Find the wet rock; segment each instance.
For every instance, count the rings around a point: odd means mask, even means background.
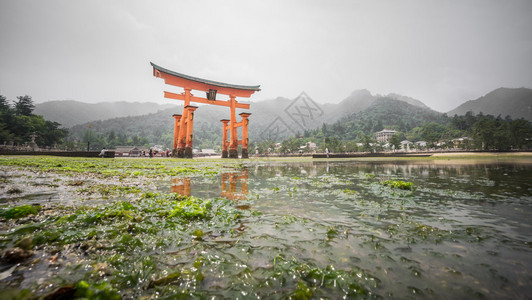
[[[106,275],[110,275],[111,273],[111,271],[107,262],[101,262],[103,263],[98,263],[94,265],[94,271],[101,277],[105,276]]]
[[[27,250],[17,247],[6,250],[2,254],[2,259],[10,263],[16,263],[21,262],[29,258],[29,257],[33,256],[34,252],[31,250]]]
[[[85,251],[89,249],[92,246],[91,243],[87,242],[82,243],[79,247],[80,249]]]
[[[29,250],[32,249],[33,240],[29,237],[24,237],[23,239],[18,242],[16,246],[17,246],[25,250]]]
[[[14,272],[17,267],[17,265],[15,265],[13,266],[7,270],[1,273],[0,274],[0,280],[2,280],[9,277]]]
[[[58,261],[51,262],[49,263],[48,268],[53,268],[57,269],[58,268],[61,266],[63,261],[61,260],[56,260]]]
[[[61,252],[61,248],[57,247],[53,247],[55,248],[51,248],[49,251],[49,253],[53,255],[57,254]]]
[[[6,191],[8,194],[21,194],[23,192],[20,188],[14,187],[12,187],[10,188]]]
[[[70,299],[74,299],[74,296],[76,292],[76,288],[72,285],[67,285],[57,289],[46,295],[41,299],[44,300],[50,300],[54,299],[55,300]]]
[[[33,259],[30,263],[30,265],[35,265],[41,262],[43,260],[40,258],[35,258],[37,259]]]
[[[180,279],[181,277],[181,273],[179,272],[175,272],[168,275],[155,280],[152,280],[149,284],[149,288],[153,288],[153,287],[162,285],[166,285],[170,283]]]
[[[412,252],[412,248],[410,247],[398,247],[393,250],[401,252],[405,253],[409,253]]]

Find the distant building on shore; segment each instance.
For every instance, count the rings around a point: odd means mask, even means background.
[[[404,151],[410,151],[411,144],[412,146],[413,144],[413,143],[407,140],[404,140],[400,142],[401,148]]]
[[[383,129],[383,130],[376,133],[376,136],[377,142],[381,142],[385,143],[388,142],[391,137],[396,134],[396,132],[395,130],[387,129]]]
[[[116,156],[123,156],[138,157],[143,155],[143,152],[146,153],[150,150],[146,147],[136,146],[116,146],[114,150],[116,154]]]

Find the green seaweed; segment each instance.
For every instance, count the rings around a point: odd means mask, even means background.
[[[90,283],[85,281],[81,281],[76,284],[75,289],[75,295],[74,293],[75,298],[87,299],[110,300],[118,299],[122,299],[118,291],[111,287],[108,282],[94,283]]]
[[[416,189],[413,183],[412,182],[408,182],[397,180],[398,181],[392,180],[387,180],[382,183],[382,184],[391,188],[395,188],[405,190],[409,190],[413,191]]]
[[[349,271],[338,269],[331,265],[324,268],[317,267],[292,259],[288,260],[281,256],[277,256],[275,260],[274,272],[272,276],[266,280],[267,285],[275,286],[281,283],[281,287],[290,285],[286,280],[292,281],[293,289],[290,295],[301,297],[300,299],[306,299],[310,297],[330,297],[329,291],[332,289],[338,292],[337,296],[346,297],[381,298],[373,290],[377,289],[380,281],[363,270],[355,269]],[[279,281],[282,277],[283,280]]]
[[[20,205],[22,206],[18,206],[7,208],[0,208],[0,217],[2,217],[8,219],[17,219],[25,217],[29,215],[34,215],[38,213],[42,208],[42,206],[38,205]]]
[[[51,180],[79,201],[72,204],[41,200],[44,208],[20,218],[1,218],[0,249],[3,255],[12,249],[31,251],[37,254],[13,271],[4,262],[0,290],[0,299],[6,292],[31,298],[58,296],[60,292],[76,293],[76,297],[141,299],[168,298],[269,298],[282,299],[337,298],[410,298],[413,294],[431,298],[447,295],[453,297],[465,295],[522,298],[522,294],[512,281],[516,274],[524,274],[527,265],[514,265],[515,272],[501,266],[501,258],[513,254],[522,259],[530,248],[530,242],[501,233],[491,221],[475,225],[475,214],[468,214],[468,219],[447,217],[448,208],[468,212],[472,208],[492,212],[486,203],[498,203],[497,207],[518,203],[528,203],[529,195],[515,192],[491,177],[492,169],[484,168],[477,174],[465,170],[420,168],[382,165],[361,166],[357,163],[345,169],[339,161],[326,169],[324,163],[291,165],[286,158],[275,162],[253,161],[216,161],[160,159],[102,159],[27,157],[0,157],[0,164],[11,179],[3,185],[6,191],[25,179],[29,184],[23,195],[30,194],[33,187],[54,188],[49,182],[42,184],[42,177]],[[249,172],[247,200],[229,200],[210,195],[221,179],[212,175],[243,170],[253,165]],[[170,183],[177,176],[190,178],[193,197],[168,192]],[[38,277],[27,291],[19,282],[22,275],[28,281]],[[413,178],[420,188],[409,182],[381,179]],[[491,288],[486,282],[509,287],[500,291]],[[523,180],[519,188],[526,192],[530,185]],[[510,172],[503,173],[515,181],[521,179]],[[202,195],[198,183],[207,187],[208,192]],[[30,203],[24,198],[16,198],[18,204]],[[521,205],[519,212],[525,214],[528,207]],[[0,209],[3,214],[13,207],[6,206]],[[526,170],[526,166],[519,166],[521,174]],[[237,192],[244,184],[237,182]],[[21,288],[8,291],[8,286]],[[420,171],[430,173],[419,177]]]

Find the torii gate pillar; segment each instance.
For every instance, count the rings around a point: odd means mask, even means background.
[[[173,115],[173,116],[175,120],[174,129],[173,143],[172,154],[173,157],[177,156],[177,150],[179,129],[180,122],[182,115],[176,114]]]
[[[197,106],[193,106],[189,105],[184,108],[187,110],[188,119],[187,122],[186,139],[184,153],[184,157],[187,158],[192,158],[193,135],[193,124],[194,112],[197,108]]]
[[[236,102],[235,97],[236,96],[230,95],[230,105],[231,103],[230,110],[230,137],[229,154],[229,158],[238,158],[238,142],[237,129],[235,107]]]
[[[229,144],[227,140],[227,131],[229,127],[228,122],[230,122],[230,120],[226,119],[221,120],[221,121],[223,124],[223,130],[222,149],[222,154],[221,158],[228,158],[228,144]]]
[[[250,113],[241,113],[239,114],[242,118],[242,139],[241,143],[242,147],[242,158],[249,158],[248,151],[249,140],[248,135],[248,127],[249,121],[248,117],[252,114]]]

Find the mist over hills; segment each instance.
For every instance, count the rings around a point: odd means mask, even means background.
[[[143,115],[156,112],[159,110],[175,106],[175,104],[161,104],[146,102],[105,102],[93,104],[86,103],[73,100],[59,100],[35,104],[34,114],[41,115],[47,120],[54,121],[59,123],[66,128],[85,123],[90,121],[111,119],[112,118]]]
[[[246,111],[251,113],[249,128],[250,142],[256,142],[269,139],[277,141],[318,128],[324,124],[334,125],[345,130],[346,135],[355,130],[370,134],[382,127],[390,126],[405,132],[424,122],[438,121],[443,117],[443,113],[432,110],[421,101],[399,94],[373,95],[367,90],[357,90],[338,103],[319,104],[303,93],[294,99],[281,97],[251,103],[250,110],[237,109],[237,114]],[[44,117],[64,124],[79,124],[70,128],[71,136],[81,139],[90,122],[92,131],[96,133],[142,137],[152,143],[170,146],[172,141],[174,120],[172,114],[181,113],[183,106],[176,103],[165,105],[159,105],[152,103],[129,103],[125,102],[92,104],[87,104],[74,101],[65,103],[60,101],[39,104],[36,113],[42,113]],[[520,118],[530,119],[530,106],[532,106],[532,89],[511,89],[501,88],[489,93],[485,96],[473,101],[469,101],[449,112],[448,116],[462,115],[469,111],[502,116],[510,115],[513,119]],[[221,144],[222,128],[220,120],[229,118],[229,110],[225,107],[205,105],[200,105],[195,113],[194,128],[194,143],[200,147],[213,148]]]
[[[458,115],[465,115],[468,111],[472,111],[475,114],[481,113],[504,117],[508,115],[514,119],[523,118],[532,122],[532,89],[524,88],[499,88],[475,100],[468,101],[447,113],[449,116]]]
[[[349,115],[360,112],[369,107],[379,99],[384,98],[406,102],[411,105],[423,108],[428,108],[424,103],[419,100],[409,97],[397,94],[379,95],[372,95],[369,90],[364,89],[362,90],[355,90],[346,98],[337,104],[326,104],[323,106],[324,110],[328,116],[325,121],[327,123],[331,123]]]
[[[93,141],[99,137],[105,137],[116,136],[116,145],[126,145],[129,138],[138,141],[145,140],[152,144],[164,145],[171,148],[173,137],[174,119],[172,114],[181,114],[183,109],[183,105],[172,105],[172,108],[163,109],[154,113],[137,116],[120,117],[106,120],[90,121],[92,136],[91,140]],[[196,111],[194,118],[194,145],[200,145],[204,148],[211,148],[222,143],[222,123],[218,121],[223,118],[227,118],[227,111],[222,111],[223,107],[203,106]],[[81,140],[87,134],[88,128],[88,122],[83,124],[73,126],[70,130],[70,135],[75,139]],[[139,146],[143,144],[142,142],[134,142],[135,145]]]
[[[383,130],[384,128],[393,129],[404,133],[430,122],[441,124],[445,122],[446,117],[441,113],[433,110],[425,106],[415,105],[405,101],[395,99],[387,96],[383,96],[376,99],[365,109],[345,117],[333,123],[329,123],[321,128],[321,132],[309,132],[309,135],[316,137],[326,131],[328,137],[335,137],[340,140],[351,140],[360,139],[365,135],[374,136],[374,133]]]
[[[179,102],[170,102],[166,104],[159,104],[151,102],[138,103],[124,102],[105,102],[92,104],[71,100],[63,100],[61,101],[52,101],[36,104],[34,113],[42,116],[46,119],[60,123],[63,127],[68,128],[89,122],[100,121],[116,118],[152,114],[165,109],[181,107]],[[382,96],[372,94],[367,90],[356,90],[340,102],[336,103],[319,104],[315,102],[307,95],[303,93],[297,98],[304,98],[313,107],[319,109],[318,113],[313,115],[312,124],[300,124],[304,126],[295,126],[298,122],[293,120],[291,112],[284,112],[294,100],[282,97],[254,102],[252,103],[250,111],[253,115],[253,122],[262,127],[269,125],[272,121],[278,117],[291,128],[296,131],[310,128],[317,124],[334,122],[346,116],[363,110],[368,107],[377,99]],[[390,94],[385,97],[407,102],[420,107],[427,107],[421,101],[408,97],[396,94]],[[200,111],[208,111],[207,115],[211,116],[211,112],[219,111],[215,118],[228,118],[223,112],[215,107],[200,106]],[[173,111],[180,114],[181,109]]]
[[[309,96],[304,93],[292,100],[283,97],[255,102],[250,106],[250,110],[237,109],[237,114],[246,111],[251,113],[249,128],[250,142],[259,142],[263,140],[270,140],[279,141],[290,136],[301,135],[306,131],[318,128],[325,123],[330,124],[346,119],[366,110],[375,111],[375,107],[387,106],[392,107],[405,107],[402,109],[434,115],[442,114],[431,110],[419,101],[410,98],[406,99],[414,105],[398,99],[398,94],[390,97],[375,96],[365,90],[354,92],[340,103],[321,105],[313,101]],[[175,105],[171,108],[166,109],[147,115],[123,117],[100,121],[91,121],[91,130],[104,136],[126,134],[130,137],[146,138],[150,143],[166,145],[172,145],[174,119],[171,115],[182,112],[183,105]],[[221,144],[222,130],[222,124],[219,120],[228,118],[229,112],[226,107],[204,105],[200,105],[194,114],[194,144],[202,148],[215,148]],[[70,129],[71,135],[80,140],[87,129],[89,124],[86,123],[74,126]],[[241,136],[241,128],[239,128],[239,136]],[[397,106],[389,105],[396,102]]]

